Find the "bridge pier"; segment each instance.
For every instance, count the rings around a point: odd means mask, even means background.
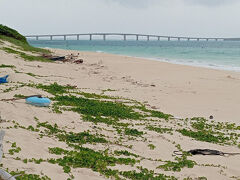
[[[36,36],[36,40],[39,40],[39,38],[40,37]]]
[[[160,41],[160,36],[158,36],[158,41]]]
[[[189,41],[190,41],[190,38],[186,39]]]
[[[209,41],[208,37],[206,40],[207,41]]]
[[[217,37],[215,40],[218,41]]]
[[[136,41],[138,41],[139,40],[139,36],[137,34],[136,36]]]
[[[104,33],[103,38],[103,40],[106,41],[106,35]]]
[[[178,38],[178,41],[180,41],[180,38]]]
[[[150,39],[150,36],[147,36],[147,41],[151,40]]]
[[[168,37],[168,41],[170,41],[170,37]]]
[[[126,41],[126,35],[125,34],[123,35],[124,41]]]
[[[89,40],[92,41],[92,34],[89,35]]]
[[[64,39],[66,42],[66,35],[64,35]]]
[[[197,38],[197,42],[198,41],[201,39]]]
[[[53,36],[50,36],[50,40],[53,40]]]
[[[79,40],[79,35],[77,35],[77,40]]]

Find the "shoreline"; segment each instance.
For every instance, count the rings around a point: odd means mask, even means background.
[[[185,62],[177,62],[182,60],[177,60],[175,59],[171,60],[160,58],[153,58],[147,57],[133,56],[120,54],[116,54],[105,52],[99,51],[79,51],[82,52],[91,52],[100,53],[111,54],[124,57],[136,58],[155,61],[166,63],[178,65],[190,66],[191,67],[203,68],[216,70],[225,71],[235,72],[240,73],[240,66],[235,68],[239,69],[237,70],[230,69],[235,67],[226,66],[218,67],[220,66],[216,64],[212,65],[205,65],[200,63],[198,64],[193,64]],[[56,49],[54,48],[49,48],[52,49]],[[63,49],[61,50],[65,50],[67,49]],[[78,51],[77,49],[76,51]]]
[[[158,62],[171,64],[176,65],[198,68],[210,69],[211,70],[224,71],[229,72],[240,73],[240,66],[239,68],[238,66],[239,70],[234,70],[230,68],[232,67],[226,68],[222,67],[222,68],[214,66],[216,65],[216,64],[212,66],[210,65],[204,65],[198,64],[200,65],[195,64],[195,65],[188,63],[181,63],[176,61],[178,60],[172,60],[175,62],[173,62],[170,60],[158,58],[143,57],[139,56],[133,56],[129,55],[119,54],[110,53],[102,51],[89,51],[73,50],[57,48],[43,47],[44,49],[55,50],[73,51],[79,52],[92,53],[99,53],[119,56],[124,58],[125,57],[131,58],[140,59],[148,60]]]
[[[199,58],[201,60],[185,58],[180,59],[175,57],[176,58],[158,57],[145,56],[137,55],[128,55],[128,53],[120,52],[110,52],[102,50],[95,50],[97,49],[88,52],[99,52],[113,54],[123,56],[133,57],[137,58],[141,58],[158,61],[163,62],[167,62],[173,64],[185,65],[195,67],[200,67],[214,69],[227,71],[240,72],[240,63],[239,66],[235,65],[231,65],[231,63],[228,64],[224,63],[208,62],[208,60]],[[51,48],[55,49],[54,47],[40,46],[39,47],[47,48]],[[70,49],[64,48],[62,47],[63,50],[72,50]],[[76,48],[76,51],[86,51],[84,50],[77,50]],[[217,62],[221,62],[222,59],[219,61]],[[57,47],[56,49],[58,49]],[[231,59],[230,61],[232,61]]]

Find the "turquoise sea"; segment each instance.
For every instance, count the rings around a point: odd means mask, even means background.
[[[235,71],[240,71],[240,41],[173,41],[139,41],[127,40],[129,41],[111,40],[104,41],[102,40],[79,40],[81,41],[73,40],[66,40],[68,41],[60,40],[29,40],[30,44],[36,47],[44,47],[65,49],[72,50],[88,51],[99,52],[103,52],[115,54],[146,58],[178,64],[182,64],[194,66],[209,67],[207,68],[221,69]]]

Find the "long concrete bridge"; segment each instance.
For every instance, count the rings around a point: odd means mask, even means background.
[[[171,40],[179,41],[183,40],[188,41],[192,40],[199,41],[240,41],[240,38],[227,38],[207,37],[194,37],[174,36],[169,36],[151,35],[143,34],[115,33],[86,33],[84,34],[68,34],[48,35],[26,35],[25,37],[29,39],[36,39],[34,40],[47,39],[52,40],[56,39],[56,36],[59,39],[66,40],[71,37],[77,40],[80,40],[80,37],[88,37],[90,41],[93,40],[94,36],[101,36],[104,41],[108,39],[106,38],[109,36],[120,36],[125,42],[128,38],[129,37],[135,37],[135,40],[139,41],[141,36],[141,38],[145,38],[147,41],[154,40],[154,39],[159,41],[162,40],[172,41]]]

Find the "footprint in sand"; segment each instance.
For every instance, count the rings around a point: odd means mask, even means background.
[[[124,76],[120,79],[122,79],[126,82],[128,82],[132,84],[133,85],[135,85],[143,87],[151,87],[149,86],[153,87],[157,86],[152,83],[153,84],[147,84],[140,81],[137,81],[132,78],[130,77],[132,76]]]

